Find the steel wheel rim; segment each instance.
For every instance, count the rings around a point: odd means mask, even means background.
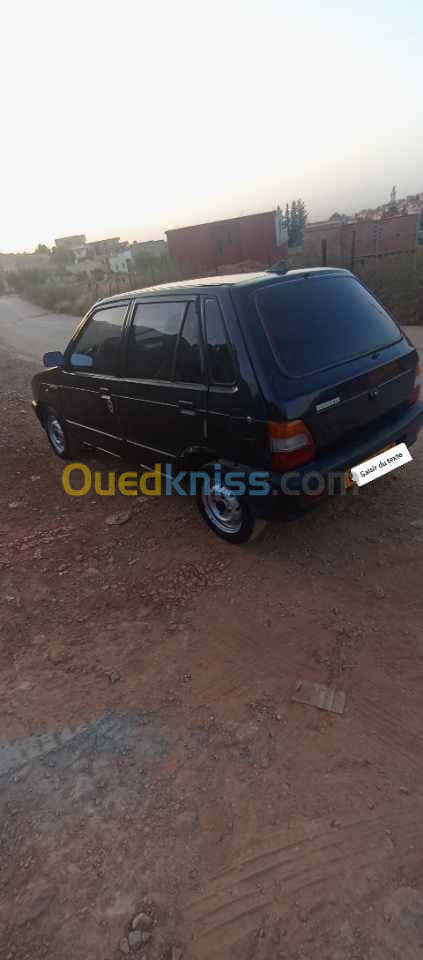
[[[202,498],[202,502],[207,516],[213,525],[221,531],[230,534],[235,534],[240,531],[242,524],[242,511],[240,501],[223,483],[211,482],[209,491],[203,485]]]
[[[65,450],[65,437],[63,429],[58,419],[54,416],[50,416],[48,420],[48,435],[53,446],[57,453],[63,454]]]

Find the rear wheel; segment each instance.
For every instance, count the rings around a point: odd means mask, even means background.
[[[201,488],[197,496],[197,500],[200,511],[206,522],[215,533],[228,542],[235,543],[247,542],[253,535],[255,531],[254,517],[249,506],[247,497],[234,494],[226,484],[224,476],[220,479],[215,478],[213,470],[205,469],[210,478],[208,483],[206,479],[202,480]]]

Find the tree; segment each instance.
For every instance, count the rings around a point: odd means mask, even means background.
[[[287,202],[285,209],[285,226],[287,230],[289,237],[290,227],[290,210],[289,205]]]
[[[297,199],[297,237],[298,235],[297,243],[299,244],[303,242],[304,238],[304,233],[308,217],[308,213],[304,201],[301,199]]]
[[[302,244],[304,237],[304,232],[308,215],[304,202],[301,198],[292,201],[291,206],[287,203],[285,210],[285,222],[288,232],[288,242],[289,246],[297,246]]]
[[[35,251],[36,254],[50,254],[50,249],[45,244],[39,243]]]

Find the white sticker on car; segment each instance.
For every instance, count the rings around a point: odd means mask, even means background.
[[[401,443],[352,468],[350,471],[352,479],[358,486],[364,485],[388,473],[409,462],[413,459],[405,443]]]

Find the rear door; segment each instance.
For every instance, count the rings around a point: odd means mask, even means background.
[[[122,354],[122,339],[125,317],[128,310],[128,301],[120,304],[108,304],[96,308],[66,351],[65,364],[62,374],[62,396],[64,413],[69,432],[81,441],[118,455],[122,453],[122,431],[117,408],[120,389],[120,378]]]
[[[239,403],[239,379],[233,346],[230,340],[221,305],[216,297],[209,296],[204,299],[204,325],[207,354],[207,372],[209,388],[208,395],[208,439],[210,448],[220,455],[234,456],[238,437],[234,430],[233,416]]]
[[[207,351],[208,399],[208,446],[217,456],[248,465],[263,465],[267,452],[267,438],[265,420],[265,406],[242,334],[242,327],[238,323],[230,295],[223,290],[220,296],[207,295],[204,299],[203,309],[204,319],[204,337]]]
[[[167,472],[166,463],[177,461],[186,450],[199,444],[204,439],[207,389],[203,373],[203,358],[197,298],[175,297],[171,299],[140,299],[135,302],[126,337],[124,375],[119,403],[119,409],[129,455],[138,462],[150,466],[160,463],[162,472]]]

